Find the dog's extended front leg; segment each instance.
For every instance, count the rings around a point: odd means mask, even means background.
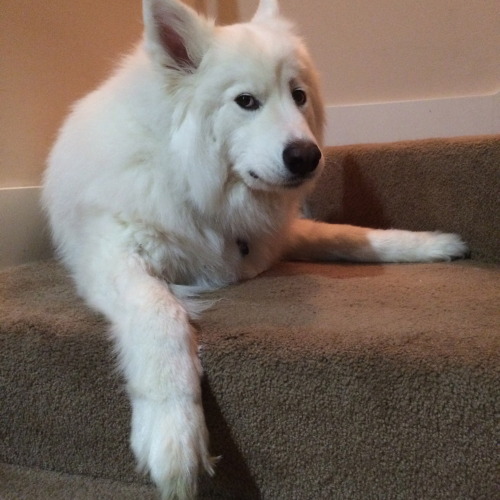
[[[345,260],[361,262],[420,262],[446,260],[462,257],[467,253],[467,246],[458,235],[433,232],[416,232],[391,229],[387,230],[373,229],[347,225],[330,224],[304,219],[296,219],[292,226],[287,247],[286,257],[293,259],[306,260]]]
[[[108,293],[98,306],[112,321],[114,338],[117,348],[120,366],[124,373],[132,406],[131,445],[141,468],[148,470],[161,492],[164,499],[190,499],[195,498],[198,472],[204,469],[212,473],[212,467],[207,447],[208,439],[202,407],[200,381],[201,370],[194,333],[187,314],[181,303],[171,292],[166,284],[149,273],[144,262],[137,256],[128,256],[113,262],[107,270],[106,282],[101,282]]]

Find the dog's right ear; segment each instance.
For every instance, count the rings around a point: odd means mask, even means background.
[[[270,20],[275,19],[279,14],[279,9],[278,0],[260,0],[256,11],[253,17],[252,21],[259,22],[257,21]]]
[[[145,42],[147,51],[153,59],[165,67],[185,72],[193,72],[199,65],[207,48],[213,32],[213,24],[200,16],[192,9],[176,0],[143,0],[143,12],[145,31]]]

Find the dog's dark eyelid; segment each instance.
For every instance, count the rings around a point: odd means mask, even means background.
[[[254,95],[247,93],[238,95],[235,99],[235,101],[243,110],[253,111],[259,109],[261,105],[260,101],[253,96]]]

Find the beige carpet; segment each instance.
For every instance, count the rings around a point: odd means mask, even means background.
[[[256,279],[213,294],[219,300],[199,323],[202,358],[206,373],[204,393],[214,453],[223,455],[215,480],[206,481],[206,498],[272,498],[411,498],[418,491],[426,498],[488,498],[495,485],[498,397],[499,310],[500,270],[471,261],[447,264],[417,265],[283,264]],[[50,262],[15,269],[0,276],[2,287],[2,379],[7,390],[0,411],[3,432],[0,461],[124,481],[138,480],[127,445],[129,407],[113,369],[103,320],[82,306],[60,266]]]

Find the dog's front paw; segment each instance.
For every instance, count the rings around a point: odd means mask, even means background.
[[[187,398],[158,401],[147,398],[132,398],[132,421],[131,444],[141,470],[148,471],[161,493],[163,500],[189,500],[195,498],[197,490],[197,479],[199,472],[204,471],[213,474],[213,462],[208,453],[208,434],[205,424],[201,403]]]
[[[428,260],[433,261],[449,260],[466,257],[469,253],[469,249],[466,243],[462,240],[460,236],[456,234],[446,233],[430,233],[426,248]]]

